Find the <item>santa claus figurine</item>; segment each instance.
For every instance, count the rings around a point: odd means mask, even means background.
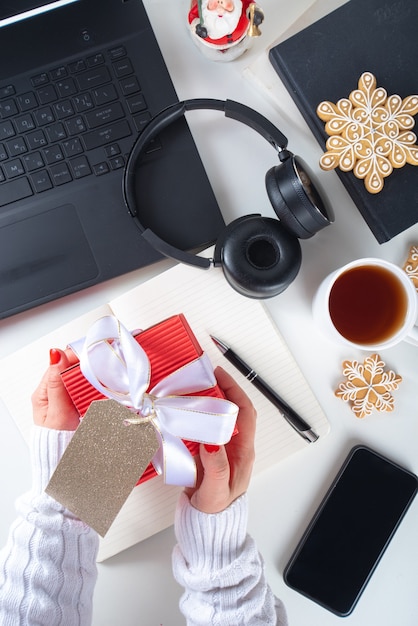
[[[260,8],[256,6],[254,0],[192,0],[188,18],[190,30],[194,41],[206,56],[214,60],[223,61],[229,61],[238,57],[252,44],[252,37],[260,35],[259,26],[264,19],[264,15]]]

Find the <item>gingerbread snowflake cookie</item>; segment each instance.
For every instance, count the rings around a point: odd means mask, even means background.
[[[385,371],[385,364],[378,354],[372,354],[365,359],[363,363],[356,361],[343,361],[343,374],[347,380],[341,383],[335,393],[335,395],[351,405],[351,409],[358,418],[363,418],[371,414],[374,410],[382,412],[385,411],[392,411],[394,408],[394,399],[390,392],[397,389],[403,378],[392,371]]]
[[[412,281],[418,293],[418,246],[411,246],[409,250],[409,255],[403,267],[403,269],[407,274]]]
[[[317,114],[321,120],[326,121],[325,130],[329,137],[326,143],[326,151],[320,159],[320,167],[325,170],[331,170],[338,167],[345,172],[352,171],[357,178],[363,179],[366,189],[371,193],[375,194],[381,191],[384,185],[384,179],[391,174],[394,168],[402,168],[405,164],[418,165],[418,149],[416,134],[411,130],[416,122],[413,117],[418,111],[418,95],[411,95],[403,99],[398,95],[388,96],[385,89],[377,86],[376,78],[371,72],[364,72],[358,82],[358,88],[350,93],[348,98],[341,99],[335,104],[328,101],[321,102],[317,108]]]

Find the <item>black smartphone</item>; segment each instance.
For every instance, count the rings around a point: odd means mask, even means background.
[[[304,534],[284,571],[284,579],[287,585],[339,616],[347,616],[352,612],[375,568],[417,492],[418,486],[417,476],[376,452],[365,446],[356,446],[350,452]]]

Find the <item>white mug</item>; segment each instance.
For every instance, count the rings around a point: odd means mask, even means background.
[[[323,280],[314,297],[313,304],[313,315],[315,323],[329,338],[340,343],[365,350],[376,351],[392,347],[403,340],[418,346],[418,328],[417,324],[418,296],[414,285],[405,272],[399,267],[387,261],[375,258],[363,258],[349,263],[333,272]]]

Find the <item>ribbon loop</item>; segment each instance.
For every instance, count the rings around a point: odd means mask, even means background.
[[[219,445],[229,442],[233,432],[239,408],[228,400],[206,396],[194,396],[188,395],[213,387],[216,381],[209,359],[205,354],[168,375],[148,391],[151,369],[148,356],[129,331],[113,316],[106,316],[96,321],[89,330],[84,340],[80,340],[71,346],[79,356],[81,373],[104,396],[114,399],[133,411],[132,419],[125,420],[132,426],[145,421],[152,421],[161,446],[152,461],[157,473],[163,474],[166,483],[184,486],[195,486],[196,470],[193,458],[182,439]]]

